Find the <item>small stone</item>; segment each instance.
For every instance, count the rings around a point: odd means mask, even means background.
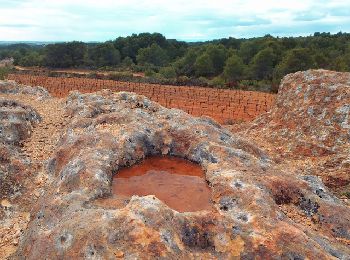
[[[124,257],[124,252],[120,251],[115,251],[117,252],[114,252],[115,257],[120,258]]]
[[[1,206],[5,208],[11,208],[12,206],[12,204],[10,203],[11,202],[6,199],[3,199],[1,202]]]

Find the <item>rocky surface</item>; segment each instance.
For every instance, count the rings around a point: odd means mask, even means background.
[[[46,179],[43,169],[44,159],[51,156],[49,143],[56,143],[59,136],[59,130],[50,126],[52,117],[60,121],[59,112],[62,105],[59,101],[55,101],[51,99],[47,91],[42,88],[33,88],[19,85],[14,82],[0,82],[0,259],[3,259],[16,251],[19,239],[25,230],[30,219],[30,211],[39,196]],[[51,109],[56,110],[53,116],[51,111]],[[51,129],[52,131],[44,132]]]
[[[320,104],[327,92],[318,91],[317,84],[321,85],[332,78],[336,94],[347,93],[346,80],[347,74],[337,74],[338,82],[327,71],[309,71],[287,76],[281,86],[280,93],[286,100],[284,113],[277,112],[284,109],[283,100],[279,100],[273,111],[251,124],[236,128],[234,134],[208,118],[195,118],[177,109],[167,109],[142,96],[127,92],[116,93],[106,90],[91,94],[72,93],[65,101],[42,96],[7,93],[2,97],[18,102],[37,112],[42,122],[30,124],[32,133],[22,141],[23,148],[18,150],[19,156],[25,156],[35,167],[25,166],[29,173],[23,183],[31,181],[25,188],[19,188],[17,196],[7,195],[7,203],[23,207],[20,212],[24,223],[21,228],[24,232],[6,238],[13,243],[10,251],[8,243],[0,243],[0,251],[7,248],[7,254],[2,254],[11,258],[44,259],[113,259],[117,258],[134,259],[166,258],[175,259],[240,259],[350,259],[350,208],[346,203],[335,196],[318,177],[317,167],[307,170],[301,166],[319,157],[334,158],[346,153],[348,132],[338,128],[348,123],[334,103]],[[133,197],[122,205],[114,203],[111,194],[112,177],[121,168],[132,165],[149,155],[173,155],[193,161],[202,166],[212,191],[213,210],[180,213],[170,208],[153,196]],[[302,125],[315,124],[317,119],[302,119],[304,110],[300,110],[300,118],[294,109],[304,108],[300,100],[304,87],[308,90],[308,97],[313,103],[313,114],[318,118],[316,105],[329,107],[321,123],[331,119],[330,136],[321,144],[307,137],[315,133],[313,128],[307,131]],[[16,227],[3,224],[9,219],[9,209],[4,205],[3,209],[7,214],[0,223],[2,228],[12,232]],[[24,199],[25,194],[33,194],[37,189],[41,191],[38,199]],[[295,154],[298,150],[298,141],[311,150],[303,149],[303,156]],[[339,99],[339,108],[349,103],[344,94]],[[288,94],[294,81],[298,83],[297,90]],[[58,127],[42,129],[50,122]],[[346,175],[346,168],[341,164],[339,168]],[[270,135],[275,132],[279,132],[273,139]]]
[[[343,73],[321,70],[310,70],[288,75],[283,79],[275,105],[270,112],[260,117],[251,124],[245,126],[237,132],[253,138],[258,143],[267,143],[271,155],[285,164],[287,160],[300,165],[297,171],[320,176],[326,185],[340,195],[349,192],[350,197],[350,73]]]

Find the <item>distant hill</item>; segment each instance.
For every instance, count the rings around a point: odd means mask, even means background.
[[[58,42],[49,42],[33,41],[0,41],[0,45],[6,46],[18,44],[25,44],[35,46],[43,46],[45,45],[57,43]]]

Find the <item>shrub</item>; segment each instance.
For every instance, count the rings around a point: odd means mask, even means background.
[[[6,79],[8,74],[11,72],[11,68],[7,67],[0,67],[0,80],[2,80]]]
[[[133,78],[133,74],[129,72],[113,72],[115,73],[111,73],[108,75],[108,79],[113,80],[119,81],[123,81],[132,80]]]
[[[215,87],[224,88],[225,86],[225,81],[222,77],[218,76],[216,77],[215,77],[211,80],[209,81],[209,85],[213,87]]]
[[[272,92],[272,89],[276,90],[275,89],[274,85],[275,86],[273,82],[268,80],[259,80],[261,81],[255,80],[243,80],[238,83],[238,88],[244,90],[249,90],[267,92]]]
[[[171,79],[176,78],[177,76],[175,69],[173,67],[169,66],[170,67],[165,67],[161,68],[159,72],[164,78]]]
[[[148,77],[155,77],[153,76],[157,73],[151,69],[147,69],[145,72],[145,76]]]

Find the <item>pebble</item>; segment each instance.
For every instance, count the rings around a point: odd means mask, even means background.
[[[5,208],[11,208],[12,206],[12,204],[10,203],[11,202],[6,199],[3,199],[1,202],[1,206]]]
[[[40,192],[37,190],[36,190],[33,192],[34,196],[38,198],[40,196]]]

